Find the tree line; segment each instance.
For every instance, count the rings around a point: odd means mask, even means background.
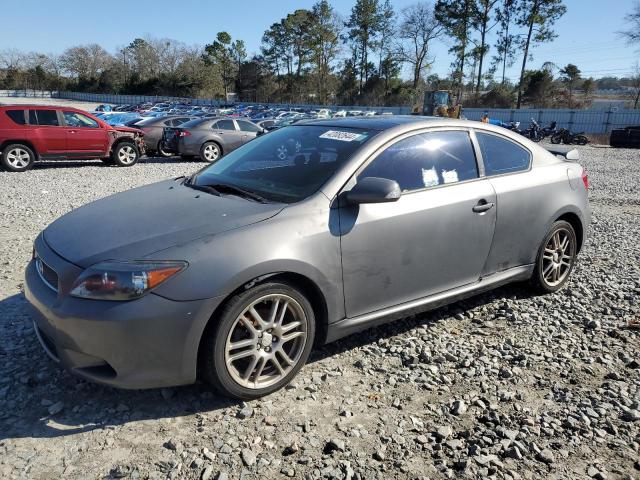
[[[419,2],[397,11],[389,0],[357,0],[346,18],[341,17],[327,0],[319,0],[309,9],[297,9],[269,26],[263,34],[259,52],[249,55],[243,40],[219,31],[208,44],[191,46],[170,38],[138,38],[110,53],[97,43],[70,47],[59,55],[9,49],[0,51],[0,88],[13,89],[73,90],[91,92],[227,99],[232,92],[239,101],[255,102],[372,105],[419,105],[425,89],[445,89],[453,91],[456,100],[470,106],[536,106],[556,102],[571,106],[573,102],[586,102],[590,91],[598,87],[598,80],[583,79],[575,64],[558,67],[548,63],[538,70],[528,68],[536,47],[555,38],[554,24],[567,12],[562,0],[442,0]],[[433,46],[442,41],[449,47],[450,74],[441,77],[429,73],[434,65]],[[624,33],[632,43],[639,38],[633,14],[627,16],[632,28]],[[505,73],[517,63],[520,74],[518,81],[511,81]],[[579,101],[575,94],[577,88],[584,93]]]

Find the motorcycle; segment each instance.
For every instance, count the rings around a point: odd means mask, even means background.
[[[551,136],[556,133],[557,133],[557,123],[556,121],[552,121],[548,126],[543,128],[542,130],[543,138],[545,138]]]
[[[540,142],[544,137],[543,130],[536,121],[535,119],[531,118],[531,123],[527,129],[523,133],[524,136],[535,142]]]
[[[584,132],[574,133],[565,128],[561,128],[561,129],[551,136],[551,144],[558,144],[563,143],[567,145],[575,144],[580,145],[585,145],[589,143],[588,138],[584,134]]]

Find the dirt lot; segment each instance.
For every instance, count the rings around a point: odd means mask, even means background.
[[[195,171],[202,163],[151,159],[127,169],[104,166],[101,162],[43,163],[25,174],[0,173],[0,479],[121,478],[255,479],[292,478],[380,479],[401,478],[638,478],[640,474],[640,331],[626,327],[628,320],[639,316],[640,276],[640,161],[637,151],[584,147],[580,150],[591,177],[592,232],[569,286],[553,296],[533,297],[524,285],[514,285],[457,304],[344,339],[318,351],[291,386],[262,400],[243,405],[218,397],[202,385],[150,391],[122,391],[91,384],[63,372],[46,357],[34,334],[21,289],[23,270],[30,257],[33,239],[44,227],[60,215],[87,202],[132,187]]]

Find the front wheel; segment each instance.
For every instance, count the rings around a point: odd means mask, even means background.
[[[304,295],[294,286],[287,283],[273,282],[259,285],[237,295],[227,302],[218,316],[212,320],[212,324],[204,331],[201,375],[221,393],[230,397],[247,400],[267,395],[283,387],[291,381],[308,359],[314,341],[315,318],[312,306]]]
[[[535,289],[543,293],[552,293],[562,288],[567,281],[575,264],[578,246],[575,231],[571,224],[565,221],[558,221],[553,224],[542,243],[537,256],[535,267],[531,282]]]
[[[111,158],[114,164],[118,166],[127,167],[132,166],[138,161],[139,157],[139,153],[137,148],[134,143],[130,142],[121,142],[114,147],[112,151]]]
[[[10,144],[3,149],[1,159],[2,166],[8,171],[19,172],[23,172],[30,169],[33,165],[35,161],[35,155],[32,149],[22,144]]]
[[[558,134],[553,134],[555,135],[552,135],[550,140],[552,144],[560,144],[562,141],[562,135]]]

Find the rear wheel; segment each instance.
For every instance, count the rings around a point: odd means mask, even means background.
[[[560,144],[562,141],[562,135],[560,134],[556,134],[552,135],[550,140],[552,144]]]
[[[541,245],[537,256],[535,268],[531,281],[535,289],[543,293],[551,293],[561,289],[568,280],[574,266],[577,254],[577,238],[574,229],[571,224],[565,221],[557,221],[552,226]]]
[[[588,144],[588,140],[586,136],[582,135],[577,135],[575,138],[575,143],[577,143],[579,145],[584,145]]]
[[[213,163],[217,161],[221,156],[221,150],[218,144],[214,142],[207,142],[202,145],[200,151],[200,159],[209,163]]]
[[[161,142],[159,142],[157,146],[157,148],[156,153],[161,157],[170,157],[174,154],[163,149],[163,143]]]
[[[35,162],[35,155],[32,149],[23,144],[10,144],[3,149],[1,160],[2,166],[9,171],[18,172],[22,172],[30,169]]]
[[[307,361],[314,339],[315,319],[312,307],[306,297],[291,284],[274,282],[260,285],[237,295],[228,302],[204,333],[201,371],[204,379],[215,387],[221,394],[240,399],[253,399],[272,393],[289,383]]]
[[[119,166],[125,167],[132,166],[138,161],[139,157],[139,153],[137,148],[134,143],[126,141],[127,142],[121,142],[114,147],[112,151],[111,158],[114,163]]]

